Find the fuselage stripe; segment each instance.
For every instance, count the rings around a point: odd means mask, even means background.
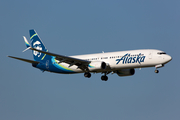
[[[66,67],[60,64],[57,64],[58,66],[66,70],[72,71],[75,72],[73,70]],[[55,58],[53,58],[56,63],[58,63]]]

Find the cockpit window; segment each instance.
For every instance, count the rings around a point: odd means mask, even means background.
[[[164,52],[159,52],[156,54],[162,55],[163,54],[167,54]]]

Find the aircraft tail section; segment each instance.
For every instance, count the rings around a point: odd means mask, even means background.
[[[29,29],[31,43],[31,47],[36,49],[39,50],[43,51],[48,52],[48,50],[45,46],[43,42],[41,40],[37,33],[34,29],[30,30]],[[34,51],[32,51],[33,55],[35,61],[40,61],[47,60],[51,58],[51,56],[45,54],[37,51],[32,50]],[[26,43],[26,39],[25,42],[27,47],[30,46]]]

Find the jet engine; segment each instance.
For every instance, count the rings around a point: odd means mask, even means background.
[[[105,62],[99,61],[94,61],[90,63],[88,67],[89,67],[90,70],[99,70],[106,69],[107,65]]]
[[[133,69],[124,69],[116,71],[117,75],[120,76],[130,76],[135,74],[135,70]]]
[[[37,63],[32,63],[32,66],[35,67],[39,64]]]

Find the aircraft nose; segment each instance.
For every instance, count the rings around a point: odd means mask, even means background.
[[[173,58],[169,55],[167,55],[167,62],[170,62],[172,59]]]

